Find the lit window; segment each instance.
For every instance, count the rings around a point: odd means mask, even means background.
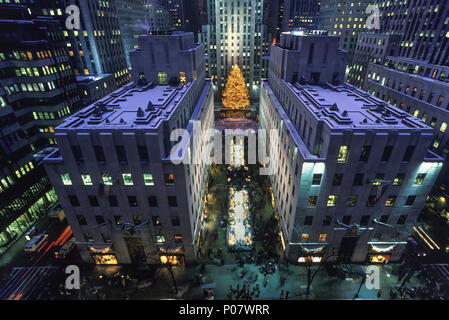
[[[400,186],[402,183],[404,179],[405,175],[406,174],[398,174],[396,178],[394,178],[393,183],[394,186]]]
[[[93,185],[90,175],[87,174],[83,174],[81,175],[84,185]]]
[[[61,178],[64,185],[72,185],[72,181],[71,180],[68,173],[63,173],[65,174],[61,174]]]
[[[104,184],[107,185],[113,185],[112,179],[110,175],[106,173],[105,172],[102,176]]]
[[[164,174],[165,184],[167,186],[174,186],[175,182],[174,181],[174,174],[172,173],[168,174]]]
[[[414,183],[414,185],[422,185],[426,176],[426,174],[424,173],[419,173],[416,177]]]
[[[336,205],[337,196],[335,195],[329,195],[328,201],[327,204],[328,207],[332,207]]]
[[[327,238],[327,234],[320,234],[319,237],[319,242],[326,242]]]
[[[387,199],[385,203],[385,206],[389,207],[394,206],[395,200],[396,200],[396,196],[394,196],[390,195]]]
[[[315,207],[317,203],[317,196],[309,196],[308,203],[307,205],[310,207]]]
[[[167,73],[165,72],[159,72],[158,75],[158,80],[160,85],[164,85],[167,84]]]
[[[121,175],[123,176],[122,177],[125,185],[133,185],[132,177],[130,173],[125,173]]]
[[[156,242],[159,243],[165,243],[165,237],[162,235],[156,235]]]
[[[154,182],[152,174],[143,174],[144,178],[144,184],[147,185],[153,186],[154,184]]]
[[[303,234],[301,235],[301,239],[304,243],[305,242],[309,239],[309,234]]]
[[[445,122],[444,122],[441,124],[440,131],[444,133],[445,132],[447,127],[447,123]]]
[[[338,163],[346,163],[347,161],[349,149],[348,146],[341,146],[339,151],[338,158]]]

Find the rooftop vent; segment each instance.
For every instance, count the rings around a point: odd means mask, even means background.
[[[330,108],[331,111],[338,111],[339,110],[337,105],[335,102]]]
[[[150,101],[152,100],[150,100],[147,105],[147,107],[146,111],[153,111],[155,109],[154,104]]]
[[[139,107],[137,111],[137,117],[140,118],[144,117],[145,115],[145,114],[141,107]]]

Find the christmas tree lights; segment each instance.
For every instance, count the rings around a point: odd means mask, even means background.
[[[248,91],[243,75],[240,69],[237,65],[234,65],[231,70],[228,77],[225,89],[222,96],[222,103],[225,108],[234,109],[244,109],[250,106],[250,102],[249,98]]]

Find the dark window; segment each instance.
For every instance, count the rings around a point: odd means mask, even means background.
[[[321,182],[322,174],[313,174],[312,185],[320,185]]]
[[[351,216],[347,215],[345,216],[343,216],[341,220],[343,224],[349,225],[351,220]]]
[[[87,225],[87,222],[84,216],[82,215],[78,215],[76,216],[78,221],[79,225]]]
[[[73,155],[74,155],[75,160],[79,162],[80,161],[84,161],[84,158],[81,149],[79,145],[72,145],[71,147]]]
[[[416,198],[416,196],[408,196],[405,203],[405,206],[411,206],[413,205]]]
[[[364,174],[362,173],[359,173],[355,174],[355,175],[353,183],[353,186],[359,186],[363,185],[363,180]]]
[[[117,225],[121,225],[123,223],[122,216],[115,215],[114,218],[115,222]]]
[[[128,196],[128,200],[130,208],[131,207],[137,207],[138,205],[137,201],[137,197],[135,196]]]
[[[168,201],[169,207],[177,207],[177,201],[176,196],[168,196]]]
[[[338,186],[341,185],[342,181],[343,175],[342,173],[336,173],[333,178],[333,184],[334,186]]]
[[[407,162],[409,162],[410,161],[412,156],[415,149],[415,146],[408,146],[406,150],[403,158],[402,161]]]
[[[382,155],[381,161],[389,161],[393,148],[393,146],[386,146]]]
[[[158,206],[157,201],[157,200],[156,196],[149,196],[148,198],[149,206],[152,207],[156,207]]]
[[[69,200],[71,204],[71,206],[75,207],[80,206],[80,204],[78,198],[74,195],[69,195],[68,198],[69,196]]]
[[[138,146],[138,150],[140,161],[141,162],[149,162],[148,154],[146,146],[142,145],[140,146]]]
[[[94,146],[94,150],[97,162],[105,162],[105,157],[104,152],[102,146],[96,145]]]
[[[174,178],[174,174],[172,173],[168,173],[170,174],[164,174],[165,185],[168,186],[173,186],[175,183]]]
[[[312,225],[313,221],[313,216],[306,216],[304,221],[304,225]]]
[[[368,198],[367,205],[368,207],[372,207],[375,206],[376,202],[376,196],[369,196]]]
[[[141,224],[142,222],[142,217],[138,215],[134,216],[133,217],[134,226],[135,224],[136,226]]]
[[[178,216],[171,216],[171,220],[172,226],[179,226],[180,224],[180,217]]]
[[[332,216],[325,216],[323,220],[323,221],[322,225],[325,226],[329,226],[331,224],[332,220]]]
[[[369,222],[370,216],[368,215],[363,215],[361,219],[360,224],[362,226],[367,226]]]
[[[101,224],[105,222],[104,217],[100,215],[96,215],[95,217],[96,221],[97,224]]]
[[[117,158],[118,156],[118,161],[121,163],[125,163],[127,162],[127,158],[126,153],[124,146],[120,145],[118,145],[114,148],[116,148]]]
[[[360,159],[360,161],[366,162],[368,161],[371,149],[371,146],[364,146],[363,145],[361,154]]]
[[[401,215],[398,220],[397,223],[398,224],[405,224],[406,218],[407,220],[407,215]]]
[[[389,216],[387,215],[382,215],[380,218],[380,222],[385,223],[389,222],[388,221]]]
[[[96,196],[88,196],[89,201],[91,206],[96,207],[100,206],[99,205],[99,204],[98,200]]]
[[[158,216],[152,216],[152,221],[154,226],[160,226],[161,224],[160,217]]]
[[[117,207],[118,205],[117,197],[115,196],[109,196],[108,198],[110,206],[113,207]]]

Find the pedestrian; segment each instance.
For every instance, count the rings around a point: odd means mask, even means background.
[[[285,299],[287,300],[288,299],[289,291],[286,291]]]
[[[281,301],[282,300],[284,295],[284,290],[282,290],[280,296]]]

